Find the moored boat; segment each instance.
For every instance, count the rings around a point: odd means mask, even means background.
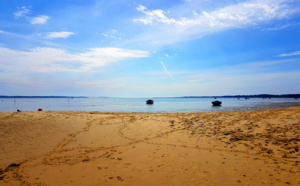
[[[154,102],[154,101],[150,99],[146,101],[146,104],[153,104]]]
[[[213,106],[221,106],[222,102],[217,100],[218,101],[214,101],[212,102]]]

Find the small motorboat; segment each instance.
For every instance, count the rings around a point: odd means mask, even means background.
[[[146,101],[146,104],[153,104],[154,102],[154,101],[150,99]]]
[[[221,106],[222,102],[217,100],[218,101],[214,101],[212,102],[213,106]]]

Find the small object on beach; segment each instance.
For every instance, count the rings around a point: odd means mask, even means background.
[[[42,108],[39,108],[38,111],[43,111]]]
[[[221,106],[222,102],[217,100],[218,101],[214,101],[212,102],[213,106]]]
[[[17,109],[17,112],[23,112],[21,110]]]
[[[154,101],[150,99],[146,101],[146,104],[153,104]]]

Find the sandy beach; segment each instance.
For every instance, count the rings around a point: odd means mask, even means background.
[[[255,111],[214,112],[206,113],[113,113],[91,112],[52,112],[44,111],[40,112],[0,113],[0,185],[143,185],[268,185],[300,185],[300,107],[289,107],[291,108]]]

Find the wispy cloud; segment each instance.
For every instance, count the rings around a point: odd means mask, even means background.
[[[118,48],[95,48],[79,53],[71,53],[62,49],[48,48],[35,48],[28,51],[18,51],[0,47],[0,68],[1,72],[0,77],[0,82],[4,82],[26,88],[30,87],[34,88],[57,89],[62,89],[66,87],[74,89],[86,89],[89,93],[93,90],[98,91],[95,95],[100,94],[120,96],[140,95],[163,96],[204,95],[246,94],[265,93],[282,93],[300,91],[300,89],[294,86],[299,81],[300,75],[299,70],[276,71],[273,67],[279,68],[286,65],[293,65],[298,60],[286,60],[266,61],[218,67],[208,70],[200,70],[176,71],[170,72],[162,61],[161,63],[163,71],[148,73],[141,72],[142,76],[131,75],[122,78],[114,74],[108,79],[101,79],[101,81],[84,79],[72,79],[70,74],[77,72],[91,74],[110,64],[133,58],[149,57],[150,53],[145,51],[135,50],[129,50]],[[48,78],[56,76],[60,72],[65,72],[63,80],[59,78],[53,80]],[[43,78],[35,79],[36,74],[42,74]],[[176,80],[172,75],[176,73]]]
[[[147,7],[141,5],[137,7],[137,10],[145,15],[132,21],[134,22],[140,22],[146,25],[150,25],[153,29],[152,34],[147,33],[147,34],[139,36],[138,40],[143,40],[143,38],[150,41],[154,44],[162,45],[201,37],[210,34],[228,29],[239,28],[245,28],[251,26],[255,26],[262,25],[270,21],[284,19],[288,18],[292,15],[299,12],[300,9],[294,7],[293,3],[288,0],[268,0],[264,1],[256,0],[252,0],[248,1],[244,1],[218,9],[211,11],[205,11],[195,14],[195,11],[191,10],[190,7],[186,7],[182,6],[180,9],[185,11],[190,10],[190,16],[176,18],[176,14],[172,13],[173,17],[168,16],[169,14],[163,10],[159,9],[152,10],[148,10]]]
[[[42,15],[37,17],[36,17],[31,20],[31,24],[44,24],[48,21],[49,17],[50,16]]]
[[[267,31],[275,31],[285,29],[290,27],[294,27],[299,25],[300,23],[298,22],[294,22],[290,23],[286,23],[281,25],[276,25],[272,27],[264,28],[259,28],[259,29]]]
[[[19,9],[13,13],[14,17],[14,18],[18,18],[26,16],[29,12],[30,14],[30,9],[31,7],[30,6],[26,7],[27,6],[24,6],[16,8]]]
[[[62,31],[60,32],[51,32],[47,33],[46,38],[49,39],[63,38],[67,38],[75,34],[72,32]]]
[[[237,27],[256,23],[273,19],[283,18],[287,17],[294,12],[288,5],[288,1],[280,0],[268,0],[263,2],[256,0],[248,1],[225,7],[221,9],[209,12],[203,10],[201,14],[195,14],[195,10],[191,12],[191,18],[182,17],[178,20],[172,18],[168,18],[163,10],[158,9],[154,10],[147,10],[147,8],[141,5],[136,9],[146,15],[141,18],[132,20],[135,22],[139,21],[145,24],[151,24],[155,22],[167,24],[182,25],[186,25],[214,27]]]
[[[13,85],[20,92],[36,90],[44,91],[61,89],[78,90],[82,90],[82,88],[88,88],[86,94],[89,95],[91,90],[95,90],[93,96],[103,94],[107,91],[107,95],[111,95],[116,89],[120,90],[130,83],[124,81],[114,75],[112,79],[101,79],[101,81],[97,81],[97,79],[86,79],[86,77],[93,76],[93,74],[105,74],[106,72],[101,68],[111,64],[134,58],[140,58],[147,57],[151,54],[146,51],[134,50],[130,50],[119,48],[92,48],[80,53],[71,53],[65,50],[52,48],[34,48],[28,51],[20,51],[8,49],[9,48],[0,47],[0,82],[8,85],[9,86]],[[78,78],[78,73],[85,74],[83,78]]]
[[[280,54],[279,57],[283,57],[296,56],[300,55],[300,51],[297,51],[295,52],[283,54]]]
[[[118,30],[114,29],[107,31],[106,33],[102,33],[102,37],[103,36],[108,39],[113,43],[116,43],[121,41],[122,40],[123,40],[124,35],[120,33],[119,32]]]
[[[0,55],[1,57],[0,70],[11,73],[18,72],[23,74],[34,72],[49,73],[62,71],[63,72],[85,72],[93,70],[91,69],[102,67],[112,63],[132,58],[140,58],[147,57],[150,55],[147,51],[133,50],[128,50],[120,48],[93,48],[89,49],[85,52],[79,53],[70,53],[67,51],[61,49],[49,48],[35,48],[28,51],[21,51],[11,50],[7,48],[0,47]]]
[[[171,19],[166,17],[165,12],[162,10],[156,9],[158,10],[153,10],[147,11],[147,8],[144,6],[140,5],[140,6],[136,8],[139,11],[145,14],[145,17],[136,19],[133,19],[134,22],[141,22],[145,24],[153,24],[155,22],[161,22],[167,24],[173,24],[177,22],[175,19]]]

